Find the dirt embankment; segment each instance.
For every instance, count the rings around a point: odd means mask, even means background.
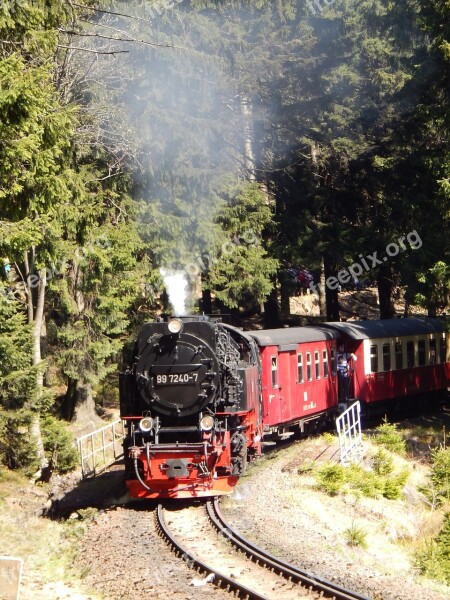
[[[429,510],[419,487],[427,484],[429,449],[441,440],[443,423],[441,414],[398,425],[408,437],[409,458],[396,458],[400,468],[406,466],[410,474],[401,499],[369,498],[353,493],[331,497],[317,490],[314,472],[317,463],[338,458],[337,444],[330,444],[330,437],[311,438],[271,452],[251,467],[232,495],[223,502],[224,511],[232,524],[251,539],[289,561],[323,578],[329,579],[377,600],[443,600],[450,597],[450,588],[422,579],[414,563],[414,553],[426,537],[436,535],[442,520],[442,513]],[[57,521],[42,517],[43,508],[47,503],[49,487],[32,486],[25,480],[12,476],[11,481],[0,476],[0,542],[9,554],[24,557],[24,575],[21,598],[32,600],[104,600],[171,597],[175,599],[223,598],[227,595],[210,584],[196,588],[192,582],[200,577],[171,552],[156,534],[151,505],[133,506],[124,504],[122,473],[120,469],[88,483],[65,488],[64,481],[55,480],[52,494],[58,499],[56,507],[68,520]],[[349,546],[347,532],[353,529],[363,531],[367,546]],[[448,430],[450,418],[448,413],[446,425]],[[367,442],[366,453],[371,451]]]

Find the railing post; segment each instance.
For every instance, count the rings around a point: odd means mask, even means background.
[[[91,433],[91,437],[92,457],[92,470],[95,477],[96,472],[96,468],[95,451],[94,435],[92,434]]]
[[[336,426],[339,438],[340,452],[340,458],[341,464],[345,462],[347,457],[358,456],[363,446],[362,441],[360,417],[360,405],[359,401],[357,401],[353,404],[336,419]]]
[[[125,433],[125,426],[123,421],[117,420],[81,437],[76,440],[76,444],[80,457],[82,473],[83,479],[91,475],[95,475],[115,462],[124,452],[116,452],[116,443],[123,440]],[[122,434],[116,431],[116,426],[121,422]],[[98,438],[99,443],[96,449],[96,441]],[[91,456],[92,462],[88,461]],[[88,446],[84,445],[86,441]],[[90,447],[90,452],[87,448]],[[99,457],[97,460],[97,453]]]

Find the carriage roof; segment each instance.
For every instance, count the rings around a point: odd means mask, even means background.
[[[416,317],[412,318],[403,318],[380,320],[371,320],[340,322],[334,322],[323,324],[323,327],[329,328],[356,340],[396,337],[437,333],[445,331],[443,324],[437,319],[426,317]]]
[[[334,339],[338,337],[337,333],[331,330],[323,329],[309,326],[299,327],[276,329],[271,329],[256,331],[247,331],[246,333],[255,339],[259,346],[277,346],[284,347],[287,345],[291,345],[308,342],[324,341]]]

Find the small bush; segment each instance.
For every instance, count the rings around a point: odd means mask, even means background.
[[[351,527],[344,531],[345,539],[346,537],[346,543],[351,546],[358,546],[363,548],[367,548],[367,533],[365,530],[353,523]]]
[[[388,453],[384,448],[379,448],[375,456],[373,457],[372,462],[373,468],[376,474],[380,476],[386,476],[391,474],[394,470],[392,457]]]
[[[406,469],[397,474],[393,474],[386,465],[390,466],[390,461],[384,455],[380,465],[385,465],[379,468],[384,471],[389,471],[389,475],[381,475],[374,471],[370,471],[358,464],[352,464],[347,467],[337,463],[328,463],[318,469],[315,476],[318,483],[319,489],[332,496],[336,495],[342,491],[358,492],[369,498],[385,497],[392,500],[400,498],[405,484],[408,478],[410,472]]]
[[[424,549],[416,554],[416,563],[422,574],[445,583],[450,585],[450,514],[446,514],[443,528],[436,538],[427,544]]]
[[[431,473],[431,478],[432,486],[439,505],[448,500],[450,500],[450,447],[448,448],[441,447],[432,451],[431,460],[432,460]]]
[[[54,469],[60,473],[65,473],[74,469],[78,464],[78,455],[74,445],[73,437],[67,430],[64,423],[52,417],[46,417],[43,422],[42,427],[42,434],[44,446],[46,454]]]
[[[384,486],[383,496],[389,500],[393,500],[401,498],[404,487],[409,476],[409,472],[406,468],[397,475],[388,477],[385,479]]]
[[[330,432],[326,432],[322,434],[322,440],[326,443],[330,445],[336,442],[337,441],[337,437],[331,433]]]
[[[351,489],[355,491],[360,491],[365,497],[374,498],[382,496],[384,489],[383,481],[373,472],[369,471],[360,465],[353,464],[348,467],[348,482]]]
[[[36,456],[36,448],[31,439],[30,440],[29,429],[31,418],[31,414],[25,410],[13,411],[4,411],[0,409],[0,459],[3,464],[10,469],[16,469],[21,468],[26,469],[28,473],[32,473],[38,468],[38,462]]]
[[[401,433],[397,429],[397,425],[388,423],[386,420],[376,428],[376,434],[373,441],[378,445],[382,446],[388,450],[403,456],[406,454],[406,444]]]
[[[346,482],[346,478],[345,467],[337,463],[327,463],[319,468],[316,474],[316,479],[318,483],[319,489],[332,496],[334,496],[338,494],[344,486]]]

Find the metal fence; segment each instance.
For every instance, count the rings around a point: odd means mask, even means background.
[[[92,432],[77,438],[76,442],[81,461],[81,466],[83,478],[91,477],[97,475],[115,462],[123,456],[123,449],[122,444],[125,433],[124,422],[119,419]]]
[[[339,437],[340,453],[340,462],[344,463],[352,461],[361,461],[363,453],[363,444],[361,431],[360,408],[360,402],[356,401],[336,419],[336,426]]]

